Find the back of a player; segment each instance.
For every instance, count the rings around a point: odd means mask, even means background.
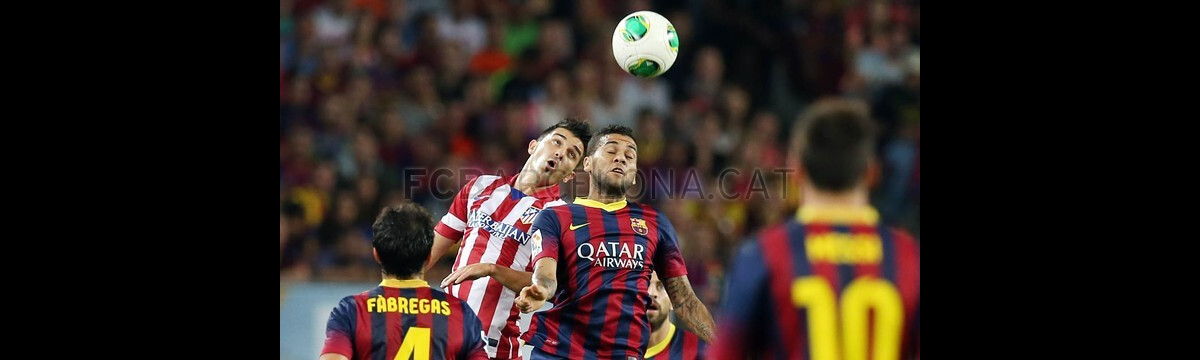
[[[372,290],[343,298],[331,315],[327,330],[327,338],[322,354],[340,354],[350,359],[486,359],[481,334],[482,328],[474,312],[462,301],[441,291],[430,288],[426,282],[421,280],[400,280],[388,279]]]
[[[730,279],[729,295],[721,334],[734,334],[727,346],[721,346],[717,358],[732,358],[760,349],[763,356],[795,358],[799,355],[814,360],[837,359],[901,359],[914,352],[919,328],[919,257],[917,247],[912,238],[901,232],[887,229],[869,221],[845,222],[822,221],[819,217],[802,218],[808,214],[802,211],[800,220],[794,220],[764,232],[738,254],[734,272],[739,277]],[[863,214],[863,220],[873,217],[869,214]]]
[[[381,266],[382,281],[379,286],[361,293],[344,297],[332,311],[327,323],[325,343],[320,360],[365,359],[381,360],[404,359],[486,359],[481,324],[477,316],[466,303],[442,291],[430,288],[424,278],[423,267],[430,256],[433,234],[432,219],[426,210],[412,203],[384,207],[372,227],[372,254]]]
[[[833,100],[814,103],[799,122],[794,151],[804,168],[801,177],[804,199],[795,217],[750,238],[733,260],[715,352],[717,358],[774,358],[826,360],[891,360],[911,358],[919,352],[920,265],[918,245],[910,235],[881,226],[878,212],[868,204],[875,132],[864,104],[842,100]]]

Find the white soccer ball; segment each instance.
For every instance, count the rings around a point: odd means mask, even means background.
[[[618,65],[627,72],[638,77],[649,78],[658,76],[666,72],[675,62],[678,52],[679,43],[677,34],[672,24],[666,18],[659,14],[651,11],[639,11],[628,15],[619,22],[613,34],[612,47],[614,57]]]

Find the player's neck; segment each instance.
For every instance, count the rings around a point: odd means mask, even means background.
[[[830,192],[817,189],[811,182],[804,183],[804,192],[802,198],[802,206],[835,207],[864,207],[869,206],[869,199],[867,190],[863,186],[858,186],[851,190],[846,192]]]
[[[424,281],[424,272],[410,276],[406,277],[398,277],[394,275],[386,274],[382,275],[383,280],[397,280],[401,281],[408,280],[419,280]]]
[[[515,181],[514,188],[525,194],[532,194],[538,191],[554,185],[555,184],[543,184],[536,171],[528,167],[528,161],[526,168],[522,168],[522,169]]]
[[[627,199],[623,194],[604,194],[597,190],[594,185],[590,190],[587,198],[604,204],[609,204],[618,202]]]
[[[590,183],[587,199],[595,201],[605,204],[609,204],[618,202],[626,199],[624,193],[607,193],[603,191],[604,187],[594,181]]]
[[[670,336],[673,331],[673,325],[669,317],[664,321],[662,325],[652,331],[649,346],[653,346],[660,343],[668,337]]]

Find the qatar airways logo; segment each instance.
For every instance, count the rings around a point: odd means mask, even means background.
[[[600,242],[594,245],[590,243],[582,243],[576,250],[578,258],[590,260],[594,266],[598,266],[610,268],[641,269],[645,269],[644,260],[644,246],[640,244],[625,244],[617,242]]]

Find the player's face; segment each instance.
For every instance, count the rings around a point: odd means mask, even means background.
[[[566,129],[558,128],[543,137],[537,143],[531,154],[533,160],[531,164],[534,168],[529,170],[538,172],[539,178],[548,178],[549,184],[557,184],[569,175],[574,173],[574,169],[583,156],[583,149],[584,145],[579,138]]]
[[[628,136],[617,134],[606,134],[599,141],[599,146],[591,156],[590,169],[586,169],[597,183],[605,187],[616,189],[623,193],[634,184],[637,168],[637,148],[633,139]]]
[[[664,322],[668,317],[673,308],[668,295],[663,284],[658,277],[657,274],[652,272],[649,293],[652,299],[650,306],[647,310],[647,316],[653,330],[661,327]]]

